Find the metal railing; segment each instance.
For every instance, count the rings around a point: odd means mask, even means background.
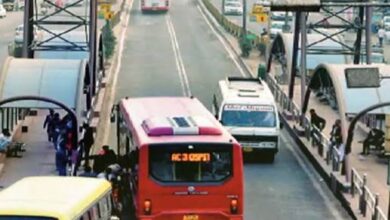
[[[267,76],[267,83],[280,107],[282,114],[286,111],[292,115],[292,119],[295,125],[299,124],[304,130],[304,137],[309,141],[311,140],[311,147],[317,147],[319,156],[326,160],[326,165],[331,166],[332,172],[341,172],[340,166],[343,159],[343,152],[335,146],[333,146],[330,140],[316,127],[311,125],[309,118],[305,116],[302,119],[300,110],[294,102],[288,99],[287,95],[283,91],[272,76]],[[367,213],[367,209],[370,212],[372,220],[387,220],[386,216],[379,206],[379,194],[374,195],[367,186],[367,178],[365,174],[362,180],[354,168],[352,168],[351,175],[351,188],[350,192],[353,198],[357,192],[359,195],[359,212],[365,217]]]
[[[359,198],[358,208],[363,217],[367,217],[367,211],[369,211],[372,220],[387,220],[387,218],[383,211],[380,209],[379,204],[379,194],[374,195],[371,191],[367,186],[367,176],[368,175],[364,174],[362,179],[357,172],[353,167],[351,170],[351,187],[350,192],[353,198],[358,194]]]
[[[295,126],[293,127],[298,126],[302,128],[304,137],[309,141],[311,141],[311,146],[316,147],[319,155],[325,160],[327,165],[332,167],[332,171],[337,172],[341,172],[340,166],[343,158],[341,158],[343,154],[337,147],[332,145],[330,141],[319,129],[314,126],[312,126],[308,117],[301,117],[301,111],[295,102],[289,99],[285,92],[279,86],[273,76],[267,76],[267,83],[270,89],[274,95],[275,100],[279,105],[282,114],[289,114]],[[302,134],[296,134],[300,136]]]
[[[286,94],[277,83],[273,76],[267,76],[267,83],[275,98],[278,103],[282,113],[286,114],[286,111],[292,115],[292,120],[294,124],[302,127],[304,131],[304,137],[309,141],[311,140],[311,147],[317,147],[318,154],[325,160],[327,165],[330,166],[333,172],[341,172],[340,166],[342,161],[344,152],[343,152],[335,146],[333,146],[330,140],[316,127],[311,125],[309,118],[305,116],[306,117],[301,118],[301,112],[295,103],[288,98]],[[359,195],[359,212],[365,217],[367,213],[367,209],[371,214],[371,220],[387,220],[386,216],[379,206],[379,194],[374,195],[367,186],[367,178],[365,174],[362,180],[354,168],[352,168],[351,175],[351,188],[350,192],[353,198],[357,192]]]

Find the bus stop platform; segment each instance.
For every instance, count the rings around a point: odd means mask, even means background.
[[[54,145],[48,141],[46,131],[43,127],[43,125],[45,118],[48,113],[48,110],[38,110],[36,115],[30,115],[26,116],[19,126],[23,126],[28,132],[22,132],[22,129],[16,129],[16,133],[14,135],[13,141],[16,141],[25,143],[25,152],[19,153],[22,157],[10,157],[4,158],[6,154],[0,153],[4,160],[2,164],[0,160],[0,187],[7,187],[23,177],[30,176],[57,175],[55,164],[55,152]]]

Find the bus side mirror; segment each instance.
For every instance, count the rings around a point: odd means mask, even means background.
[[[115,116],[115,110],[116,110],[118,106],[117,105],[113,105],[112,109],[111,110],[110,118],[110,122],[113,123],[116,121],[115,118],[116,114]]]

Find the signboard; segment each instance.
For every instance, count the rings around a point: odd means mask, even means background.
[[[232,104],[227,104],[224,106],[224,110],[229,111],[253,111],[268,112],[272,112],[274,111],[273,106],[269,105],[250,105]]]
[[[256,4],[254,4],[252,8],[252,14],[257,14],[255,15],[259,14],[261,14],[265,11],[264,10],[263,6]]]
[[[172,153],[171,157],[171,161],[174,162],[209,162],[211,158],[211,157],[210,153]]]
[[[104,12],[104,16],[106,20],[111,20],[114,14],[112,11],[106,11],[108,12]]]
[[[268,15],[265,13],[261,14],[260,14],[255,17],[257,17],[256,21],[258,22],[256,23],[264,23],[268,22]]]
[[[104,12],[108,12],[111,11],[111,4],[101,4],[100,6],[100,10]]]
[[[347,88],[375,88],[380,87],[380,80],[379,69],[376,67],[365,67],[363,68],[346,68],[345,71],[345,75],[347,86]]]

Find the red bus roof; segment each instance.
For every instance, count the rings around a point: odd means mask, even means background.
[[[204,106],[198,99],[186,97],[144,97],[142,98],[132,98],[122,99],[120,103],[120,109],[123,115],[128,128],[132,128],[133,135],[137,136],[140,145],[148,144],[167,143],[189,143],[200,143],[204,142],[209,143],[221,143],[236,142],[233,138]]]

